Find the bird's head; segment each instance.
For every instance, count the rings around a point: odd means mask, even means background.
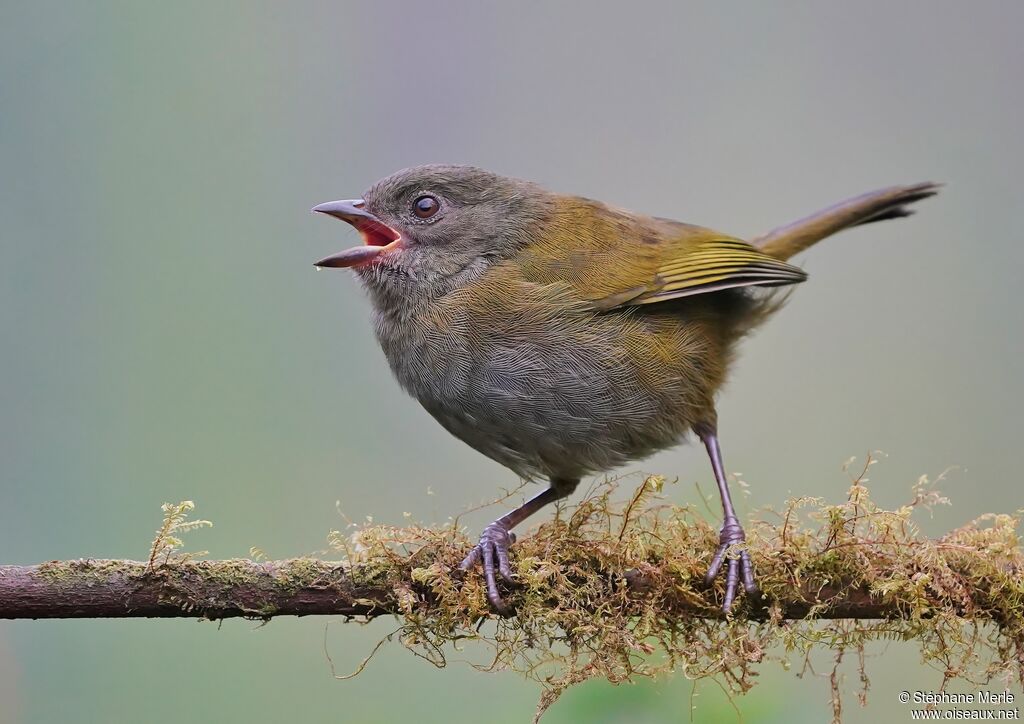
[[[378,298],[399,299],[403,296],[438,296],[473,279],[494,262],[510,256],[530,241],[531,235],[550,211],[551,196],[530,182],[501,176],[470,166],[428,165],[402,170],[375,183],[360,199],[328,202],[312,209],[347,221],[362,234],[363,244],[315,262],[317,267],[345,267],[354,269]]]

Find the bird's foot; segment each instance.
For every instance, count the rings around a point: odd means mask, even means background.
[[[720,534],[720,542],[706,575],[705,580],[708,585],[712,584],[727,560],[726,577],[726,590],[722,609],[726,614],[730,613],[736,595],[739,582],[742,578],[744,588],[749,595],[758,591],[755,581],[752,563],[748,551],[742,548],[736,555],[727,556],[732,545],[745,542],[745,534],[737,518],[726,518]]]
[[[464,559],[460,565],[460,569],[467,571],[474,567],[478,562],[482,562],[486,583],[488,600],[497,613],[508,616],[510,610],[498,591],[497,575],[506,583],[513,583],[508,551],[511,544],[515,542],[515,536],[504,523],[496,521],[484,528],[479,542]]]

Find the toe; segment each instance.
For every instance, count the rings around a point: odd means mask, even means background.
[[[740,564],[742,577],[744,588],[748,593],[756,593],[758,589],[754,576],[753,566],[748,551],[745,550],[740,553]]]
[[[705,577],[705,581],[709,586],[714,581],[720,571],[723,564],[728,546],[726,545],[720,545],[716,551]]]
[[[463,560],[458,567],[466,572],[471,569],[481,560],[481,546],[477,544]]]
[[[503,580],[507,583],[512,583],[513,581],[507,546],[496,544],[496,550],[498,561],[498,571]]]
[[[482,549],[483,567],[486,582],[488,599],[497,608],[501,608],[505,605],[497,589],[495,563],[495,552],[493,543],[490,541],[486,541],[481,544]]]
[[[739,560],[736,558],[731,558],[728,563],[726,579],[726,590],[723,605],[723,611],[728,614],[731,610],[736,594],[739,575]]]

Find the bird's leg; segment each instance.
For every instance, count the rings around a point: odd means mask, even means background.
[[[568,496],[575,488],[579,480],[570,480],[553,479],[549,488],[538,494],[519,507],[494,521],[483,529],[479,542],[464,559],[460,565],[461,570],[469,570],[478,562],[482,562],[487,588],[487,598],[496,611],[503,614],[508,613],[508,609],[498,591],[495,572],[506,582],[512,582],[512,575],[508,553],[509,548],[515,539],[511,529],[548,504]]]
[[[724,521],[720,536],[720,542],[706,575],[706,581],[709,585],[716,578],[724,563],[730,546],[745,541],[745,534],[735,513],[727,483],[715,426],[711,424],[694,426],[694,430],[703,442],[710,458],[723,506]],[[749,594],[757,591],[750,554],[745,550],[740,550],[738,557],[729,557],[726,575],[726,590],[723,606],[724,612],[729,613],[736,595],[738,583],[741,577],[745,589]]]

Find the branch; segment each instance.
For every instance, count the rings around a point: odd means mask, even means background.
[[[50,562],[31,566],[0,566],[0,618],[17,619],[64,618],[185,617],[221,618],[327,614],[350,616],[376,616],[395,610],[388,591],[381,587],[356,585],[339,565],[306,558],[283,561],[258,562],[244,559],[216,561],[173,561],[154,567],[141,561],[88,559]]]
[[[207,617],[211,619],[242,617],[267,619],[278,616],[335,615],[370,618],[409,613],[409,594],[414,598],[413,608],[425,614],[438,602],[429,589],[414,581],[409,574],[399,582],[361,581],[342,563],[303,558],[262,562],[240,559],[213,561],[173,561],[154,568],[141,561],[87,559],[51,562],[28,566],[0,565],[0,619]],[[802,619],[818,607],[817,618],[906,619],[914,610],[910,602],[891,597],[887,601],[872,595],[866,587],[841,582],[837,585],[813,586],[809,583],[775,593],[782,619]],[[679,615],[710,619],[724,618],[713,597],[697,599],[681,594],[662,603]],[[636,568],[622,574],[623,583],[640,599],[654,583]],[[748,618],[764,620],[768,609],[750,610]]]

